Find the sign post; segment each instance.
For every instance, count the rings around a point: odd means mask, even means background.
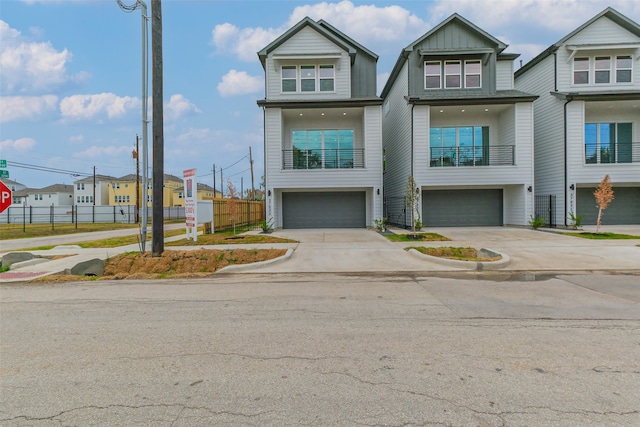
[[[193,169],[183,170],[184,186],[185,214],[186,234],[188,239],[192,238],[194,242],[197,241],[197,228],[198,224],[197,217],[197,180],[196,173],[197,169]]]
[[[12,193],[11,189],[7,187],[4,183],[0,181],[0,213],[4,212],[12,203]]]

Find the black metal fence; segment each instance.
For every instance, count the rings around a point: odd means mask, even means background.
[[[545,226],[554,228],[558,225],[555,223],[556,207],[556,195],[536,195],[535,198],[535,218],[541,218],[545,220]]]
[[[404,197],[385,197],[383,210],[384,212],[384,217],[386,217],[389,224],[397,226],[402,228],[406,228],[410,222],[407,218],[407,210]]]
[[[282,150],[283,160],[283,169],[287,170],[294,169],[345,169],[364,168],[364,149],[318,149],[302,150],[293,148],[293,150]]]

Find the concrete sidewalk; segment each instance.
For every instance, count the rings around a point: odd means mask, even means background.
[[[477,227],[471,228],[429,228],[423,231],[434,232],[452,239],[444,242],[393,243],[374,230],[352,229],[276,230],[272,236],[294,239],[300,242],[295,244],[274,244],[165,247],[165,250],[216,249],[291,249],[287,255],[278,261],[229,267],[218,272],[227,273],[320,273],[335,272],[342,273],[449,272],[475,270],[475,262],[466,267],[438,259],[412,255],[404,249],[411,246],[447,246],[485,248],[504,254],[510,259],[509,264],[499,266],[504,272],[577,272],[640,273],[640,239],[628,240],[593,240],[563,235],[551,230],[536,230],[507,227]],[[81,262],[96,258],[105,259],[126,252],[139,250],[138,244],[114,248],[96,249],[83,249],[76,246],[63,245],[47,251],[31,251],[34,255],[47,257],[69,255],[59,259],[16,266],[8,272],[0,273],[0,283],[23,281],[63,272]],[[607,226],[601,230],[640,236],[640,226]],[[6,250],[3,240],[0,255],[13,250]],[[394,229],[395,233],[406,233],[407,230]],[[177,236],[166,240],[176,240],[184,236]],[[589,227],[585,227],[585,231],[594,231]],[[15,241],[12,246],[20,246]]]

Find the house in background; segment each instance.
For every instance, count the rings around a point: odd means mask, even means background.
[[[611,8],[608,8],[551,46],[515,73],[515,88],[540,95],[534,104],[535,122],[535,187],[537,196],[555,197],[556,203],[554,218],[556,224],[570,225],[570,214],[584,216],[582,224],[595,224],[598,210],[592,192],[605,175],[609,174],[613,183],[615,198],[606,210],[604,224],[640,224],[640,25]]]
[[[381,218],[383,206],[381,100],[376,94],[376,55],[324,21],[316,22],[306,17],[260,51],[258,55],[265,72],[265,99],[257,101],[264,112],[266,217],[277,228],[336,228],[373,226],[375,220]]]
[[[454,14],[403,49],[381,94],[383,100],[383,139],[386,163],[384,175],[386,206],[385,215],[392,224],[411,226],[411,209],[405,209],[404,198],[409,177],[414,178],[418,200],[417,215],[412,215],[426,226],[494,226],[511,225],[526,226],[533,214],[533,101],[538,97],[513,89],[513,61],[520,55],[504,52],[506,45],[459,15]]]
[[[22,204],[26,195],[22,190],[25,190],[27,188],[26,185],[20,183],[7,178],[1,180],[12,192],[12,204]]]
[[[75,204],[82,206],[97,205],[109,205],[109,184],[115,180],[115,177],[103,175],[95,175],[84,178],[74,182],[74,196]],[[95,183],[95,192],[94,189],[94,181]]]
[[[222,197],[219,191],[216,190],[212,187],[206,184],[198,183],[197,186],[197,200],[213,200],[216,198],[220,198]],[[173,188],[171,196],[172,198],[172,202],[171,206],[185,206],[184,185],[181,186]]]
[[[39,189],[28,188],[20,191],[24,198],[24,204],[27,206],[39,207],[44,206],[72,206],[74,203],[73,195],[74,191],[74,185],[59,184],[55,184]]]
[[[139,197],[141,201],[143,192],[142,178],[133,174],[129,174],[122,177],[114,178],[111,182],[109,188],[109,204],[116,205],[136,205],[136,188],[139,187]],[[173,175],[167,174],[163,174],[163,207],[181,206],[185,204],[177,202],[177,192],[174,200],[174,194],[176,190],[183,187],[183,179]],[[149,178],[148,187],[146,190],[146,198],[148,207],[152,207],[153,187],[152,180]]]

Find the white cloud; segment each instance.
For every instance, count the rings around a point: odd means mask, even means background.
[[[92,146],[81,152],[75,152],[73,155],[74,158],[91,159],[95,159],[97,158],[102,159],[106,157],[117,157],[123,154],[129,154],[132,152],[132,148],[129,146]]]
[[[70,137],[69,136],[69,141],[73,143],[78,143],[84,141],[84,136],[80,134],[81,135],[74,135]]]
[[[164,104],[164,116],[170,120],[174,120],[184,116],[201,112],[197,107],[181,94],[175,94],[171,96],[169,101]]]
[[[190,128],[190,129],[176,137],[176,141],[180,143],[185,143],[192,144],[205,141],[209,139],[211,135],[211,130],[208,128],[202,128],[198,129]]]
[[[43,96],[12,96],[0,97],[0,122],[6,122],[23,119],[33,119],[41,115],[56,109],[57,105],[58,97],[54,95],[47,95]]]
[[[24,152],[29,150],[36,145],[36,141],[31,138],[23,138],[15,140],[9,139],[0,142],[0,147],[3,150],[13,150],[19,152]]]
[[[89,75],[85,73],[70,75],[66,68],[67,63],[71,61],[73,55],[66,49],[60,51],[56,50],[49,42],[35,42],[27,40],[18,30],[12,28],[4,21],[0,20],[0,38],[2,42],[0,46],[0,72],[3,77],[0,84],[0,89],[7,93],[35,93],[53,89],[69,82],[79,82],[88,79]]]
[[[223,77],[221,82],[216,86],[221,96],[226,97],[230,96],[243,95],[260,92],[264,89],[264,82],[262,77],[250,76],[246,71],[239,71],[232,69]]]
[[[336,3],[323,2],[313,5],[308,5],[296,7],[290,16],[288,22],[277,28],[239,28],[232,24],[228,23],[217,25],[212,32],[212,44],[221,52],[234,54],[241,60],[249,62],[257,59],[256,53],[306,16],[316,20],[322,19],[364,45],[371,44],[378,50],[379,43],[393,42],[410,40],[425,32],[428,28],[426,22],[402,7],[394,5],[383,7],[372,5],[355,6],[351,1],[344,0]],[[395,51],[398,47],[396,42],[391,49]]]
[[[105,114],[110,119],[121,117],[131,110],[140,108],[141,104],[140,99],[133,97],[120,97],[112,93],[102,93],[100,94],[80,95],[75,95],[64,98],[60,103],[60,107],[61,113],[64,119],[77,120],[83,120],[97,118],[104,118]]]

